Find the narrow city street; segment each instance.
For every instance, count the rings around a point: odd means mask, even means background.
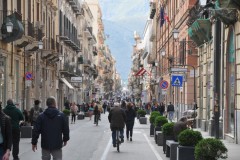
[[[135,121],[135,125],[132,142],[126,140],[120,147],[120,153],[117,152],[116,148],[113,148],[111,138],[111,132],[109,127],[109,123],[107,119],[108,112],[107,114],[102,114],[102,118],[98,126],[93,124],[93,118],[90,122],[89,117],[87,117],[83,120],[76,120],[76,124],[70,124],[70,140],[65,148],[63,146],[63,159],[66,160],[113,160],[122,160],[133,159],[144,160],[148,159],[153,160],[164,160],[168,158],[159,156],[162,154],[162,147],[157,146],[154,141],[154,138],[149,136],[149,124],[145,125],[139,123],[137,119]],[[35,152],[32,151],[31,146],[31,139],[27,138],[21,138],[20,145],[20,159],[25,160],[30,160],[32,159],[37,160],[41,160],[41,153],[40,140],[38,146],[38,150]]]

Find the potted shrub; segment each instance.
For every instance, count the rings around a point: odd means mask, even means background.
[[[219,139],[211,138],[205,138],[207,139],[202,139],[195,147],[195,152],[194,152],[196,160],[212,160],[223,159],[227,159],[228,157],[227,153],[228,151],[224,144]]]
[[[173,122],[169,123],[165,123],[162,127],[163,135],[163,151],[165,154],[166,150],[166,141],[169,140],[173,140],[174,138],[173,128],[174,124]]]
[[[150,123],[150,136],[153,136],[154,134],[154,126],[155,118],[158,116],[160,116],[160,113],[157,111],[153,111],[151,114],[149,119]]]
[[[155,119],[154,124],[155,128],[155,132],[154,135],[155,133],[154,139],[155,137],[155,141],[157,144],[157,138],[156,131],[161,131],[161,129],[162,125],[163,125],[169,121],[165,118],[167,117],[161,116],[157,116]]]
[[[179,134],[178,139],[179,143],[178,150],[178,160],[186,160],[186,159],[190,160],[194,160],[194,150],[197,143],[203,139],[201,133],[199,131],[189,130],[191,129],[186,129]]]
[[[146,113],[146,111],[144,110],[139,109],[137,112],[139,116],[139,120],[140,124],[147,124],[147,118],[145,117]]]

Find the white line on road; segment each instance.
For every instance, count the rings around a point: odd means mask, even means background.
[[[109,151],[111,144],[111,140],[112,142],[111,138],[110,138],[106,148],[105,149],[105,150],[101,158],[101,160],[106,160],[107,155]]]
[[[150,147],[154,153],[158,160],[164,160],[162,158],[158,153],[154,147],[149,140],[146,134],[144,132],[143,134],[148,143]]]

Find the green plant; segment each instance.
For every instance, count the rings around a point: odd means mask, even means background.
[[[70,114],[70,110],[66,109],[64,109],[63,112],[66,116],[69,116]]]
[[[227,153],[228,151],[224,144],[220,140],[213,138],[205,138],[207,139],[202,139],[195,147],[195,159],[198,160],[216,160],[221,158],[222,159],[227,159],[228,157]]]
[[[153,111],[150,116],[149,120],[151,121],[149,122],[153,124],[155,122],[155,118],[158,116],[160,116],[160,113],[157,111]]]
[[[167,117],[161,116],[157,116],[155,119],[154,126],[157,127],[157,126],[160,127],[169,121],[165,118]]]
[[[200,132],[199,131],[189,130],[191,129],[187,129],[183,131],[179,134],[178,139],[180,145],[185,146],[196,146],[199,141],[203,139],[203,138]]]
[[[172,136],[173,134],[173,129],[174,123],[172,122],[170,123],[166,123],[162,126],[162,130],[164,135]]]
[[[146,113],[146,111],[144,110],[139,109],[137,112],[140,117],[145,117]]]

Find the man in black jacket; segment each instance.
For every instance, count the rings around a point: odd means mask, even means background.
[[[56,101],[54,97],[49,97],[46,102],[46,104],[48,107],[44,112],[39,115],[36,122],[34,126],[32,140],[32,149],[34,153],[37,148],[37,144],[39,136],[39,134],[41,134],[41,138],[42,158],[43,160],[47,160],[51,159],[51,154],[53,157],[53,159],[62,160],[62,146],[66,146],[67,142],[69,139],[69,126],[66,119],[65,115],[56,108]]]
[[[12,130],[10,117],[7,116],[7,115],[2,112],[2,108],[1,106],[2,102],[0,102],[0,123],[1,131],[0,135],[2,135],[2,139],[0,141],[0,158],[1,160],[4,159],[9,159],[10,157],[10,152],[12,144]]]
[[[119,130],[120,132],[120,136],[122,144],[124,141],[124,134],[123,136],[124,131],[123,128],[124,130],[126,120],[126,116],[124,110],[120,108],[120,104],[118,103],[114,103],[114,107],[110,110],[110,112],[108,116],[108,118],[110,125],[112,133],[113,148],[114,147],[116,147],[116,130]]]

